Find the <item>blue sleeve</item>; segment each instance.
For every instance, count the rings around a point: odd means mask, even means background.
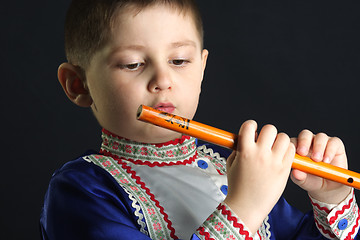
[[[281,198],[275,206],[269,215],[269,222],[271,229],[272,239],[314,239],[312,240],[321,239],[327,239],[320,233],[316,227],[314,222],[314,218],[312,212],[309,212],[305,214],[288,204],[284,198]]]
[[[313,211],[310,211],[304,214],[304,213],[288,204],[284,198],[281,198],[275,206],[269,215],[269,223],[271,227],[271,239],[299,239],[324,240],[328,240],[328,238],[324,237],[320,232],[315,225]],[[358,240],[360,239],[359,232],[354,239]]]
[[[44,205],[40,221],[42,239],[50,239],[48,240],[63,239],[69,240],[76,239],[106,239],[110,240],[114,239],[133,240],[139,239],[143,240],[150,239],[147,235],[140,232],[136,217],[133,213],[134,209],[130,207],[131,203],[128,196],[110,175],[104,173],[102,169],[81,159],[69,163],[53,175],[48,190],[45,197]]]

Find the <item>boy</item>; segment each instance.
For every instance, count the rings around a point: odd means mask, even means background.
[[[135,120],[138,105],[143,104],[192,119],[197,107],[208,51],[203,49],[203,34],[200,16],[192,0],[147,0],[91,0],[73,0],[69,10],[66,23],[66,49],[69,62],[61,65],[58,74],[59,80],[69,99],[79,106],[90,107],[103,129],[103,142],[99,153],[92,153],[70,162],[55,173],[49,186],[41,219],[42,239],[271,239],[354,239],[358,231],[359,215],[353,192],[349,187],[328,181],[294,170],[291,176],[294,182],[309,192],[314,208],[315,221],[312,212],[305,215],[289,206],[281,196],[287,181],[296,149],[300,155],[310,155],[316,161],[326,161],[342,167],[348,167],[343,143],[337,138],[330,138],[324,134],[314,135],[305,129],[292,143],[287,135],[276,131],[275,126],[265,125],[257,137],[257,124],[253,121],[244,122],[239,131],[238,149],[229,156],[227,162],[210,148],[196,145],[196,139]]]

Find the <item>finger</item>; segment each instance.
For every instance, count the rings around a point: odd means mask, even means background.
[[[339,138],[335,137],[331,137],[333,138],[329,138],[325,151],[323,160],[325,163],[329,163],[334,159],[336,155],[343,154],[344,154],[345,150],[343,142]]]
[[[283,161],[284,167],[289,169],[289,173],[291,169],[291,168],[295,155],[296,150],[295,146],[291,143],[289,143],[287,149],[285,156],[284,155]],[[286,133],[285,135],[287,136]]]
[[[284,133],[279,133],[276,137],[275,141],[274,142],[273,147],[272,149],[275,154],[279,153],[283,153],[284,156],[285,154],[285,153],[288,149],[288,148],[291,143],[290,144],[290,139],[288,135]]]
[[[257,143],[260,147],[264,147],[270,149],[272,149],[275,140],[277,136],[277,129],[272,125],[265,125],[260,132],[260,133],[257,139]]]
[[[296,148],[298,144],[298,142],[297,138],[293,137],[291,138],[290,139],[291,143],[293,143],[295,147]]]
[[[302,186],[305,182],[307,178],[307,176],[308,174],[300,170],[294,169],[293,169],[291,173],[291,176],[290,177],[293,182],[299,186]]]
[[[255,144],[256,134],[257,127],[257,123],[253,120],[249,120],[245,122],[244,122],[240,128],[239,132],[238,141],[238,150],[241,151],[247,146],[252,143]]]
[[[297,150],[296,148],[297,153],[303,156],[307,156],[309,153],[310,149],[313,139],[314,135],[311,131],[307,130],[302,130],[298,136],[297,143]]]
[[[329,137],[326,134],[322,133],[318,133],[320,134],[316,134],[313,140],[312,148],[311,159],[318,162],[323,160],[323,158],[327,144],[328,144]]]
[[[309,192],[311,191],[318,190],[324,185],[323,180],[319,179],[319,177],[304,172],[296,169],[293,169],[291,175],[291,177],[292,181],[300,187]]]

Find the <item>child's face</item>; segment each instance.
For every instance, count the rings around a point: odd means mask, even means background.
[[[137,14],[132,12],[122,13],[116,21],[111,41],[101,50],[95,54],[86,73],[86,82],[93,100],[92,109],[102,127],[120,136],[136,141],[154,143],[168,141],[181,136],[178,133],[138,121],[136,115],[138,107],[142,104],[192,119],[196,111],[208,52],[201,49],[200,39],[190,14],[183,14],[163,6],[148,7]]]

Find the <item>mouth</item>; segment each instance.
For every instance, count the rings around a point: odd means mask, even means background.
[[[156,104],[153,108],[157,109],[157,110],[169,113],[173,113],[175,110],[175,106],[171,103],[160,103]]]

